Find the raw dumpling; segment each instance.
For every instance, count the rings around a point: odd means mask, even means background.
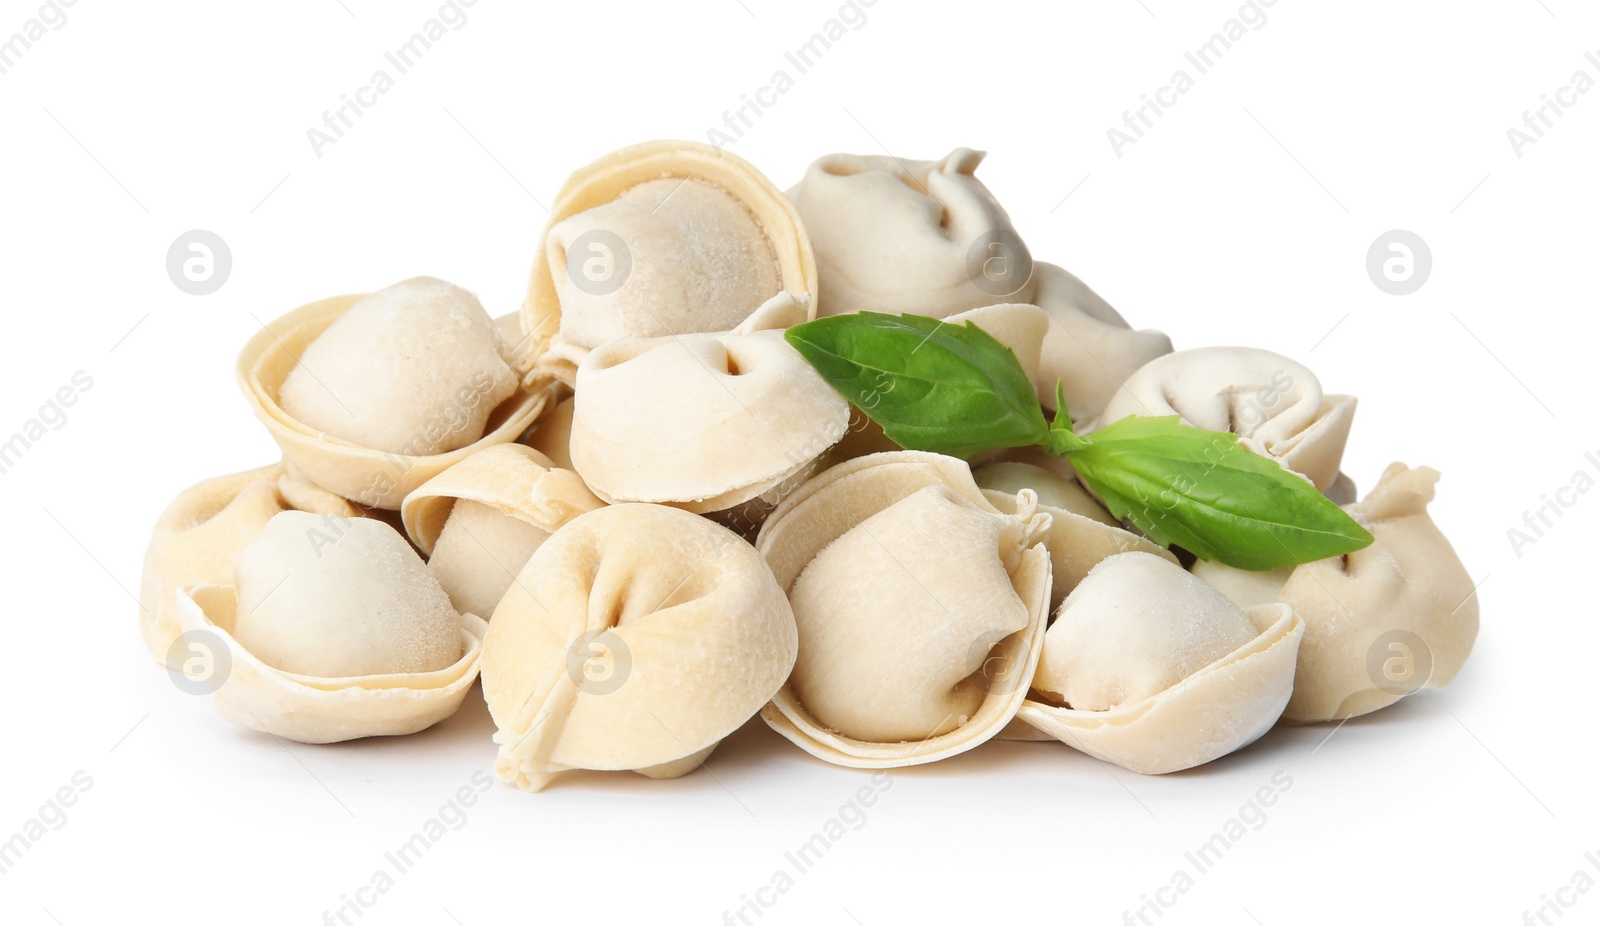
[[[780,289],[776,257],[755,218],[743,204],[715,184],[695,179],[650,180],[629,189],[613,201],[574,215],[554,225],[547,236],[547,256],[562,308],[561,336],[572,344],[591,348],[624,337],[651,337],[731,329]],[[611,251],[618,241],[627,256]]]
[[[1426,512],[1440,474],[1433,469],[1392,464],[1364,500],[1345,509],[1375,536],[1375,543],[1355,553],[1269,573],[1250,573],[1201,560],[1192,571],[1242,604],[1265,601],[1284,602],[1306,621],[1307,629],[1285,722],[1307,723],[1356,717],[1385,707],[1424,687],[1443,688],[1453,681],[1470,654],[1478,632],[1479,609],[1474,582],[1450,544]]]
[[[140,597],[142,634],[151,654],[170,668],[180,669],[184,658],[181,649],[175,649],[180,633],[175,594],[180,585],[233,583],[235,559],[277,513],[293,509],[333,518],[357,517],[361,513],[346,500],[313,485],[290,478],[281,463],[246,472],[206,480],[184,491],[163,511],[156,524],[145,556]]]
[[[458,610],[478,614],[491,614],[517,573],[550,533],[529,523],[502,513],[487,505],[466,498],[455,501],[438,539],[435,554],[429,558],[428,568]]]
[[[1158,358],[1138,369],[1111,398],[1093,429],[1103,428],[1127,416],[1180,416],[1186,424],[1203,429],[1238,434],[1240,445],[1309,478],[1321,490],[1328,490],[1336,481],[1357,401],[1351,396],[1324,396],[1319,381],[1309,369],[1287,357],[1256,348],[1216,347],[1182,351]]]
[[[579,369],[570,449],[575,469],[598,496],[609,502],[647,502],[671,504],[700,514],[731,509],[810,473],[819,457],[845,433],[849,406],[784,339],[782,329],[807,317],[803,304],[785,292],[762,306],[744,325],[730,333],[614,341],[590,353]]]
[[[557,773],[571,769],[634,770],[658,778],[691,772],[720,741],[744,723],[777,691],[795,663],[796,635],[792,610],[772,574],[746,541],[706,519],[665,506],[632,504],[597,509],[566,524],[538,549],[495,612],[485,646],[483,691],[498,728],[496,774],[526,790],[539,790]]]
[[[1078,750],[1143,774],[1163,774],[1200,765],[1242,748],[1266,733],[1281,715],[1294,685],[1295,659],[1305,624],[1286,605],[1274,604],[1242,610],[1173,563],[1145,553],[1133,552],[1105,559],[1067,596],[1046,636],[1044,652],[1033,681],[1034,696],[1018,711],[1020,720]]]
[[[996,491],[1014,496],[1023,489],[1030,489],[1035,492],[1040,505],[1066,511],[1115,527],[1121,524],[1095,498],[1074,479],[1036,465],[1015,461],[997,461],[973,467],[973,478],[982,489]]]
[[[559,468],[575,471],[570,454],[572,424],[575,407],[575,397],[569,395],[541,417],[530,434],[524,436],[519,442],[541,453]]]
[[[1034,270],[1038,285],[1034,301],[1053,320],[1042,347],[1036,386],[1042,404],[1053,413],[1056,406],[1056,383],[1060,381],[1074,422],[1094,421],[1121,384],[1144,365],[1174,350],[1168,336],[1156,330],[1134,330],[1111,305],[1064,268],[1038,261]]]
[[[530,336],[525,362],[572,385],[577,366],[591,350],[615,340],[729,331],[779,291],[814,292],[816,273],[810,245],[793,207],[757,169],[730,153],[693,142],[652,142],[616,151],[572,175],[558,195],[536,259],[522,320]]]
[[[789,192],[816,248],[819,313],[826,316],[862,311],[916,314],[941,318],[983,305],[1033,302],[1036,284],[1032,277],[1032,261],[1004,209],[974,174],[985,153],[960,147],[938,161],[908,161],[889,156],[834,154],[817,159]]]
[[[1240,608],[1221,593],[1198,581],[1172,561],[1142,553],[1125,553],[1108,558],[1095,567],[1062,604],[1049,631],[1034,687],[1078,710],[1103,711],[1154,696],[1253,640],[1259,633]]]
[[[391,528],[375,520],[322,518],[304,512],[286,511],[273,517],[260,536],[240,553],[234,570],[240,605],[232,632],[238,643],[266,664],[287,673],[322,678],[434,672],[449,667],[461,657],[460,616],[413,549]]]
[[[852,738],[878,742],[918,740],[947,733],[975,714],[988,692],[975,678],[987,653],[1004,638],[1028,627],[1029,611],[1012,586],[1010,576],[1029,538],[1007,521],[941,486],[929,486],[867,518],[821,551],[805,568],[788,591],[800,632],[800,654],[791,683],[810,714],[827,727]],[[874,680],[871,686],[850,683],[863,677]],[[950,624],[959,625],[961,634],[947,633]],[[961,542],[932,542],[960,537]]]
[[[325,342],[320,337],[370,298],[360,295],[333,297],[302,306],[267,324],[241,350],[236,366],[238,380],[255,414],[282,449],[289,474],[371,509],[394,510],[419,485],[483,447],[515,441],[532,424],[552,397],[549,379],[530,375],[522,385],[499,351],[498,333],[509,326],[476,318],[483,312],[471,295],[438,281],[408,281],[378,295],[352,324]],[[443,308],[425,308],[416,314],[427,319],[415,330],[402,323],[390,331],[382,318],[408,313],[418,292],[443,293]],[[337,437],[329,429],[358,422],[366,437],[399,449],[389,450]],[[283,392],[292,377],[297,412],[330,419],[315,426],[285,408]],[[444,337],[422,334],[442,326]]]
[[[998,733],[1015,715],[1035,666],[1048,602],[1050,576],[1048,555],[1039,540],[1049,528],[1049,517],[1035,514],[1032,493],[1022,492],[1016,514],[1005,515],[984,499],[961,460],[935,454],[902,451],[858,458],[825,471],[785,500],[762,528],[757,545],[793,604],[801,645],[793,676],[762,715],[775,730],[819,758],[850,767],[898,767],[934,761],[971,749]]]
[[[1022,491],[1033,491],[1038,499],[1038,511],[1051,516],[1051,525],[1043,540],[1051,558],[1052,588],[1050,606],[1052,613],[1091,571],[1109,557],[1130,552],[1140,552],[1176,564],[1174,555],[1142,536],[1126,530],[1075,482],[1033,465],[1001,461],[976,468],[973,474],[986,499],[1003,512],[1016,513]]]
[[[477,678],[481,643],[488,626],[477,615],[456,613],[417,555],[396,530],[375,519],[322,517],[288,510],[273,517],[256,541],[240,553],[233,572],[238,584],[184,585],[177,593],[178,614],[190,654],[206,669],[201,677],[184,668],[186,682],[211,692],[217,713],[232,723],[302,743],[329,743],[370,736],[410,734],[453,715]]]
[[[427,455],[446,453],[482,439],[490,413],[516,391],[518,378],[506,361],[496,326],[473,294],[441,280],[418,276],[363,297],[309,344],[282,383],[278,396],[284,411],[303,424],[355,445],[394,454]]]
[[[440,474],[408,496],[401,509],[407,533],[428,558],[428,569],[445,590],[458,611],[490,616],[506,590],[534,552],[555,530],[578,515],[603,506],[572,471],[558,468],[541,453],[517,443],[487,448]]]

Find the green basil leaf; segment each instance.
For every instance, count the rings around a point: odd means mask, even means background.
[[[1049,430],[1034,388],[1013,351],[970,322],[959,325],[920,316],[863,312],[818,319],[789,328],[784,337],[830,385],[884,429],[885,434],[903,448],[935,452],[965,458],[981,451],[1030,446],[1044,442]]]
[[[1372,535],[1302,477],[1238,445],[1237,435],[1188,427],[1176,417],[1129,417],[1087,437],[1088,446],[1070,453],[1071,464],[1117,518],[1127,519],[1160,544],[1181,546],[1201,558],[1244,569],[1263,571],[1351,553],[1373,543]]]
[[[1049,426],[1049,430],[1046,440],[1042,442],[1046,452],[1052,456],[1063,457],[1090,447],[1090,441],[1074,434],[1062,381],[1058,379],[1056,386],[1056,414]]]

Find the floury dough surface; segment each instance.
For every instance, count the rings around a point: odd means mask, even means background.
[[[774,695],[794,664],[796,640],[792,610],[773,576],[747,542],[705,518],[663,506],[632,504],[594,509],[565,524],[533,555],[497,610],[483,649],[483,695],[497,726],[497,775],[527,790],[539,790],[559,773],[570,769],[635,770],[652,777],[671,777],[693,771],[716,744],[742,725]]]
[[[1321,490],[1327,490],[1337,480],[1357,401],[1351,396],[1326,396],[1318,379],[1309,369],[1287,357],[1269,351],[1242,347],[1205,347],[1160,356],[1132,373],[1112,397],[1091,432],[1129,416],[1159,417],[1178,414],[1185,424],[1204,429],[1237,434],[1243,448],[1277,461],[1311,480]]]
[[[241,553],[234,568],[239,600],[233,636],[242,647],[268,665],[285,672],[320,678],[432,672],[449,667],[462,656],[461,620],[443,590],[408,543],[392,528],[377,520],[327,518],[289,510],[272,517],[258,539]]]
[[[1046,636],[1045,649],[1034,687],[1059,696],[1076,711],[1103,711],[1149,698],[1166,690],[1254,640],[1260,632],[1240,608],[1221,593],[1165,559],[1140,551],[1107,558],[1066,598]]]
[[[608,502],[668,503],[701,514],[729,509],[756,498],[809,471],[811,462],[844,434],[850,406],[784,338],[782,329],[805,319],[806,306],[785,292],[766,302],[732,332],[618,340],[591,351],[579,367],[569,449],[575,470],[597,495]]]
[[[1029,611],[1014,588],[1006,566],[1022,553],[1015,519],[980,509],[944,487],[930,487],[916,492],[867,519],[826,547],[801,573],[789,592],[800,633],[799,659],[790,684],[819,722],[848,736],[874,742],[915,741],[946,733],[974,715],[989,693],[983,684],[968,679],[981,669],[999,640],[1028,626]]]
[[[460,499],[455,502],[434,547],[427,568],[447,593],[456,610],[489,619],[508,588],[539,546],[550,534],[536,526],[469,499]]]
[[[939,318],[985,305],[1032,302],[1036,287],[1009,216],[974,173],[985,153],[959,147],[939,161],[909,161],[890,156],[834,154],[817,159],[788,194],[801,215],[815,252],[819,276],[819,314],[834,315],[862,311],[916,314]],[[974,281],[974,267],[1004,269],[999,279]],[[998,261],[973,260],[975,246],[981,259],[985,253]]]
[[[516,391],[518,378],[504,358],[497,328],[473,294],[442,280],[418,276],[366,296],[338,318],[307,347],[280,387],[278,399],[283,411],[302,424],[358,446],[388,453],[418,456],[443,453],[473,444],[483,436],[491,412]]]
[[[778,262],[765,233],[747,207],[719,186],[702,180],[667,178],[639,183],[613,201],[570,217],[552,227],[547,244],[552,276],[561,304],[561,337],[569,343],[590,349],[623,337],[651,337],[730,330],[781,289]]]

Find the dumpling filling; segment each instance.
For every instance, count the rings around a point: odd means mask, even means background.
[[[395,530],[379,521],[365,518],[327,518],[288,510],[271,518],[259,538],[240,554],[234,567],[239,601],[233,635],[240,645],[265,663],[284,672],[321,678],[433,672],[453,665],[463,653],[461,619],[446,594],[411,547]]]
[[[518,378],[504,358],[497,328],[474,295],[442,280],[418,276],[366,296],[336,320],[306,348],[278,391],[282,410],[301,423],[358,446],[395,454],[420,456],[444,453],[467,446],[482,438],[492,411],[516,391]]]
[[[1093,570],[1064,601],[1046,637],[1045,649],[1034,686],[1080,711],[1105,711],[1159,694],[1254,640],[1259,632],[1244,611],[1219,592],[1165,559],[1136,551],[1108,558]]]
[[[461,498],[455,502],[435,544],[427,567],[446,592],[456,610],[488,619],[511,584],[533,554],[551,534],[534,525],[503,513],[485,504]]]
[[[560,332],[564,341],[589,349],[625,337],[651,337],[730,330],[781,288],[777,258],[762,228],[746,206],[718,185],[701,180],[669,178],[644,182],[627,190],[615,200],[562,220],[550,230],[547,246],[552,275],[561,306]]]
[[[831,543],[805,567],[789,592],[800,635],[799,656],[791,682],[808,712],[827,727],[856,739],[886,743],[921,740],[953,731],[977,711],[988,693],[979,675],[997,642],[1029,625],[1029,613],[1012,584],[1006,561],[1021,553],[1011,519],[974,509],[948,488],[924,488],[867,519]]]

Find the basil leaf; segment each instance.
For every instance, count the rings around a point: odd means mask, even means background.
[[[1178,545],[1202,558],[1242,569],[1264,571],[1350,553],[1372,544],[1373,536],[1302,477],[1238,445],[1236,434],[1201,430],[1181,424],[1178,417],[1129,417],[1087,437],[1088,447],[1070,452],[1070,461],[1084,481],[1118,518],[1126,518],[1162,546]]]
[[[981,451],[1034,445],[1045,441],[1049,431],[1034,388],[1012,351],[971,322],[959,325],[920,316],[863,312],[819,319],[788,328],[784,337],[830,385],[882,427],[886,435],[903,448],[935,452],[965,458]]]
[[[1055,420],[1047,424],[1033,386],[1012,351],[970,322],[960,326],[916,315],[893,316],[865,312],[815,320],[787,329],[785,338],[829,384],[870,417],[901,447],[967,457],[982,451],[1038,445],[1054,456],[1067,457],[1087,485],[1117,517],[1130,521],[1161,545],[1183,547],[1201,558],[1244,569],[1269,570],[1345,554],[1371,545],[1373,537],[1305,479],[1238,445],[1237,435],[1188,427],[1177,418],[1130,417],[1087,437],[1074,435],[1061,382],[1057,382]]]
[[[1090,446],[1090,441],[1074,434],[1062,381],[1058,378],[1056,386],[1056,414],[1049,426],[1048,434],[1043,444],[1044,450],[1053,457],[1064,457]]]

